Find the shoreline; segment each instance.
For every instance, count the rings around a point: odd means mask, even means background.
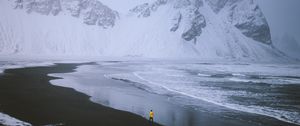
[[[56,64],[49,66],[6,69],[4,73],[0,75],[0,111],[13,117],[33,125],[106,125],[112,126],[127,125],[150,125],[147,119],[148,115],[148,110],[153,109],[155,113],[155,121],[162,125],[171,126],[180,126],[184,125],[193,126],[205,125],[214,126],[227,125],[238,126],[242,125],[247,126],[265,125],[266,126],[279,126],[283,125],[292,126],[296,125],[285,122],[272,118],[260,115],[233,110],[225,108],[205,102],[201,102],[197,101],[197,106],[191,105],[177,104],[181,102],[186,103],[193,103],[193,100],[179,98],[184,96],[174,94],[168,95],[160,95],[155,93],[151,93],[143,89],[128,81],[109,79],[104,76],[107,72],[118,73],[121,71],[114,71],[109,67],[104,67],[96,63],[66,63],[64,64]],[[88,67],[89,69],[83,68]]]
[[[141,126],[143,125],[148,126],[149,124],[148,120],[142,117],[132,113],[111,108],[90,101],[90,96],[73,90],[75,89],[51,85],[50,80],[60,79],[61,78],[51,77],[47,74],[56,73],[67,73],[74,72],[77,66],[88,64],[56,64],[52,66],[10,69],[6,69],[2,75],[0,75],[0,94],[1,103],[0,110],[4,113],[8,114],[23,121],[27,122],[33,125],[37,125],[60,124],[76,126],[77,125],[108,125],[112,126],[129,125],[137,125]]]
[[[148,115],[147,110],[153,109],[155,113],[156,121],[167,126],[181,126],[185,125],[192,126],[207,125],[214,126],[227,125],[238,126],[242,125],[247,126],[255,126],[259,125],[272,126],[283,125],[292,126],[296,125],[267,116],[235,110],[224,107],[200,100],[196,100],[180,94],[160,94],[154,93],[146,87],[144,87],[136,82],[124,79],[111,79],[104,76],[108,74],[115,74],[127,71],[121,68],[129,66],[122,64],[120,70],[118,66],[111,66],[104,61],[103,65],[84,65],[79,67],[76,72],[65,74],[52,74],[49,76],[64,78],[57,80],[51,81],[52,84],[64,87],[69,87],[88,95],[91,96],[91,101],[120,110],[123,110],[138,114],[146,118]]]

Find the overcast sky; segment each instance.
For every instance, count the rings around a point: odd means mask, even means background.
[[[282,34],[287,33],[292,36],[295,37],[299,44],[300,44],[300,0],[256,0],[256,1],[260,6],[268,21],[269,25],[270,25],[273,39],[277,37],[282,36]]]

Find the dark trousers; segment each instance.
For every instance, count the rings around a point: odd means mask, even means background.
[[[152,125],[154,123],[153,118],[154,117],[150,117],[149,120],[149,121]]]

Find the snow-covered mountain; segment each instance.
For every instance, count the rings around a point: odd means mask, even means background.
[[[237,59],[264,60],[275,59],[282,56],[276,49],[272,48],[272,42],[270,33],[270,29],[266,20],[258,5],[252,0],[131,0],[124,1],[112,0],[2,0],[0,3],[0,54],[5,55],[72,56],[114,56],[118,57],[129,56],[159,58],[190,58],[213,59]]]
[[[94,25],[96,24],[103,27],[104,28],[109,27],[113,27],[115,22],[118,15],[118,13],[114,11],[100,2],[96,0],[36,0],[38,1],[32,0],[16,0],[15,3],[15,8],[18,9],[23,9],[23,8],[29,13],[35,12],[43,15],[47,15],[51,14],[55,16],[62,12],[64,10],[68,11],[73,17],[83,17],[84,23],[90,25]]]

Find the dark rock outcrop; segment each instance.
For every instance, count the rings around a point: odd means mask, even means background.
[[[267,44],[272,44],[270,29],[266,19],[263,14],[261,10],[257,4],[255,4],[253,0],[206,0],[206,1],[213,11],[218,14],[218,13],[227,14],[227,16],[228,20],[246,36],[253,39],[254,40]]]
[[[15,9],[25,9],[29,13],[35,12],[40,14],[47,15],[51,14],[55,16],[62,12],[63,10],[67,10],[72,16],[77,17],[82,17],[84,21],[83,22],[88,25],[97,25],[103,27],[103,28],[112,27],[114,26],[118,16],[117,12],[102,4],[100,1],[96,0],[17,0],[15,1],[16,5]]]

